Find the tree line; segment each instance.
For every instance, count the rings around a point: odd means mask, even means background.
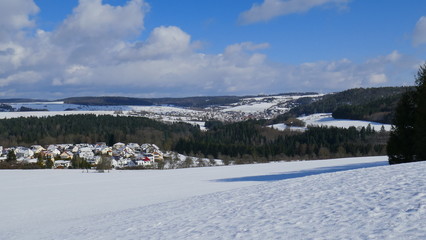
[[[183,123],[168,124],[146,118],[121,116],[101,115],[97,116],[93,114],[87,115],[70,115],[66,116],[34,117],[24,117],[0,120],[0,145],[7,147],[14,146],[30,146],[35,144],[44,145],[59,143],[88,143],[105,142],[111,146],[117,142],[121,142],[154,143],[165,149],[171,149],[174,143],[180,138],[188,136],[200,131],[198,127]]]
[[[310,159],[316,159],[373,155],[382,155],[386,153],[386,144],[388,137],[388,133],[384,131],[376,131],[370,126],[357,129],[354,126],[347,129],[332,127],[309,127],[307,131],[303,132],[285,131],[278,131],[267,127],[263,127],[255,121],[247,121],[231,124],[218,124],[217,122],[207,125],[213,126],[208,132],[200,132],[188,138],[179,139],[175,146],[174,150],[183,153],[191,155],[212,155],[216,158],[220,158],[226,160],[233,160],[239,163],[264,162],[275,160]]]
[[[310,127],[305,132],[285,131],[280,131],[261,125],[265,122],[252,120],[227,124],[216,121],[206,122],[207,131],[201,131],[198,127],[183,123],[168,124],[145,118],[135,117],[100,115],[71,115],[67,116],[35,117],[7,119],[0,120],[0,146],[28,146],[36,144],[45,145],[59,143],[88,143],[105,142],[110,146],[117,142],[153,143],[165,150],[173,150],[180,153],[195,156],[209,156],[239,163],[264,162],[275,160],[310,159],[359,156],[384,154],[388,134],[383,131],[376,131],[369,126],[365,128],[357,129],[353,127],[346,129],[331,127]]]

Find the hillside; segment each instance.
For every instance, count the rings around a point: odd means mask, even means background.
[[[272,119],[268,124],[284,123],[287,119],[318,113],[332,113],[334,118],[341,119],[362,120],[390,124],[392,121],[396,105],[403,93],[412,89],[412,87],[384,87],[380,88],[357,88],[331,94],[303,93],[287,93],[271,95],[247,96],[214,96],[171,98],[141,98],[119,97],[75,97],[58,100],[54,102],[37,102],[31,101],[27,103],[9,102],[0,105],[0,111],[6,112],[39,111],[116,111],[125,111],[135,115],[158,119],[169,119],[174,122],[178,118],[182,119],[204,121],[212,119],[227,122],[236,122],[251,119]],[[44,115],[53,115],[47,113]]]
[[[413,89],[413,87],[382,87],[380,88],[361,88],[351,89],[332,94],[328,94],[319,99],[300,99],[303,103],[284,114],[277,117],[274,121],[274,123],[280,123],[291,117],[298,117],[302,115],[308,115],[318,113],[333,113],[333,118],[371,121],[390,124],[392,120],[396,106],[402,94]]]
[[[1,182],[15,182],[15,186],[1,185],[0,189],[3,196],[0,200],[0,239],[222,239],[339,239],[426,239],[426,180],[423,176],[426,169],[425,162],[387,166],[385,157],[374,158],[340,159],[323,161],[300,162],[174,170],[169,171],[125,172],[115,171],[108,174],[82,173],[78,171],[4,171],[0,176]]]
[[[74,97],[57,100],[58,101],[62,101],[66,104],[92,105],[115,106],[119,105],[140,106],[163,105],[168,105],[180,107],[199,108],[205,108],[215,106],[224,106],[232,104],[237,104],[238,102],[253,98],[271,98],[279,96],[287,96],[291,97],[296,96],[302,96],[317,95],[317,93],[309,92],[304,93],[283,93],[270,95],[248,96],[201,96],[191,97],[169,98],[140,98],[118,97],[111,97],[107,96],[101,97]]]
[[[58,101],[62,101],[66,104],[92,105],[103,105],[107,106],[114,105],[132,105],[149,106],[155,104],[147,99],[136,98],[124,97],[70,97],[72,98],[61,99]]]
[[[193,97],[171,98],[141,98],[119,97],[76,97],[61,99],[65,104],[92,105],[113,106],[118,105],[141,106],[164,105],[171,105],[181,107],[200,107],[200,108],[217,105],[224,105],[234,103],[239,101],[243,97],[231,96],[213,96],[211,97],[207,96],[205,97]]]
[[[14,103],[31,102],[48,102],[48,100],[35,99],[23,98],[10,98],[8,99],[0,99],[0,103]]]

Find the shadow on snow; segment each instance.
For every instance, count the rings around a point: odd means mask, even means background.
[[[253,176],[249,176],[234,178],[229,178],[212,180],[218,182],[233,182],[256,181],[277,181],[287,179],[297,178],[326,173],[338,172],[363,168],[367,168],[379,166],[383,166],[388,165],[388,161],[379,161],[381,162],[365,163],[353,164],[341,166],[326,167],[304,170],[289,172],[277,174],[263,175]]]

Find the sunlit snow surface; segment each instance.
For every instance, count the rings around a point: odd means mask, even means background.
[[[320,113],[301,117],[297,118],[306,123],[306,126],[324,126],[333,127],[346,128],[353,127],[360,128],[365,127],[366,129],[369,124],[373,130],[377,131],[381,131],[382,125],[385,131],[390,131],[393,125],[388,124],[384,124],[375,122],[367,121],[356,120],[338,119],[333,118],[331,113]],[[284,130],[289,129],[293,131],[304,131],[308,128],[304,127],[290,127],[282,123],[281,123],[268,126],[278,130]]]
[[[155,171],[113,171],[109,173],[83,173],[79,170],[1,171],[0,226],[0,239],[426,239],[426,162],[388,166],[386,157],[372,157],[314,161],[286,162],[265,164]]]
[[[374,122],[367,121],[353,120],[339,119],[335,119],[333,118],[331,113],[319,113],[321,114],[316,114],[310,115],[303,117],[298,118],[303,121],[308,125],[331,126],[341,127],[346,128],[353,126],[358,127],[366,127],[370,124],[372,128],[373,128],[377,131],[379,131],[383,125],[386,131],[390,131],[391,129],[391,125],[389,124],[385,124]]]

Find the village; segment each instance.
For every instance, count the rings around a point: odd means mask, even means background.
[[[224,122],[237,122],[252,119],[271,119],[286,112],[293,107],[297,106],[296,100],[303,96],[287,96],[275,96],[255,97],[242,99],[240,102],[225,106],[211,106],[204,108],[179,108],[167,106],[158,106],[141,108],[128,111],[115,111],[115,114],[120,114],[132,116],[144,117],[161,121],[172,122],[184,121],[195,125],[199,125],[208,120],[216,120]],[[306,95],[305,98],[314,98],[322,96],[320,93],[315,95]]]
[[[14,147],[4,148],[0,145],[0,162],[10,160],[8,159],[12,154],[18,163],[31,164],[41,164],[45,166],[47,161],[51,161],[52,168],[57,169],[63,169],[72,168],[72,161],[83,161],[88,163],[87,167],[94,167],[101,161],[102,157],[108,157],[111,161],[111,168],[142,167],[151,168],[156,166],[156,162],[164,160],[164,155],[160,148],[154,144],[145,143],[145,144],[130,143],[126,144],[121,142],[115,143],[112,147],[103,142],[93,144],[88,144],[84,143],[78,144],[52,144],[47,146],[33,145],[30,147]]]

